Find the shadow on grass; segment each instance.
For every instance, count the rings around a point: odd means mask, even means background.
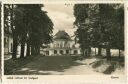
[[[4,74],[7,75],[11,75],[13,73],[13,69],[14,70],[25,65],[25,64],[29,63],[34,60],[37,59],[37,58],[33,56],[28,56],[30,57],[21,58],[23,59],[19,58],[15,59],[16,60],[12,59],[6,60],[4,62]]]
[[[123,68],[124,66],[125,61],[124,63],[124,57],[120,57],[120,58],[116,56],[114,57],[112,57],[110,61],[107,61],[106,58],[103,58],[99,60],[94,62],[93,64],[92,62],[92,67],[95,69],[100,67],[102,69],[103,68],[107,68],[102,71],[102,73],[106,74],[110,74],[116,70],[118,68]]]
[[[12,60],[9,60],[5,61],[5,66],[4,71],[5,69],[5,75],[30,75],[30,74],[34,75],[34,74],[38,75],[42,74],[40,75],[48,75],[52,73],[60,74],[58,73],[60,72],[64,72],[64,69],[67,69],[71,67],[72,66],[76,66],[81,64],[75,62],[76,58],[75,60],[76,57],[66,56],[52,56],[54,57],[50,56],[35,56],[35,57],[33,56],[32,58],[20,59],[14,60],[16,61]]]

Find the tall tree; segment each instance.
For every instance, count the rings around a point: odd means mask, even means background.
[[[119,49],[119,46],[123,48],[123,32],[123,8],[120,8],[120,5],[116,4],[115,5],[111,4],[75,4],[74,9],[74,15],[76,19],[74,23],[77,27],[78,28],[76,32],[77,32],[76,35],[79,39],[79,42],[81,46],[82,50],[84,49],[82,48],[86,49],[85,46],[98,47],[98,54],[101,55],[101,48],[106,48],[106,55],[108,60],[112,59],[111,58],[111,54],[110,49],[114,48]],[[119,45],[122,44],[121,46]],[[86,44],[88,45],[85,45]]]
[[[13,51],[12,58],[15,59],[16,59],[17,50],[18,42],[18,31],[16,27],[14,25],[14,21],[13,23],[14,17],[14,9],[15,5],[11,4],[5,4],[4,7],[4,26],[5,30],[3,30],[7,33],[6,31],[10,31],[11,30],[12,31],[13,41]]]
[[[76,32],[76,36],[78,39],[78,43],[79,41],[82,50],[83,56],[87,56],[88,55],[88,51],[90,47],[89,44],[90,43],[89,38],[89,32],[90,30],[88,22],[89,24],[88,20],[89,22],[88,18],[88,14],[87,10],[88,12],[87,7],[88,9],[89,5],[80,4],[76,4],[74,7],[74,15],[76,18],[75,23],[74,21],[74,26],[75,24],[78,28]]]
[[[9,13],[7,15],[5,14],[5,19],[6,24],[5,25],[13,27],[11,28],[13,35],[13,43],[14,41],[13,53],[14,53],[12,57],[15,58],[16,58],[17,47],[19,43],[21,46],[21,53],[20,57],[23,58],[24,58],[25,45],[27,44],[27,51],[26,55],[30,56],[30,53],[33,54],[39,54],[40,50],[40,46],[44,43],[45,44],[51,41],[52,35],[51,35],[53,27],[53,24],[49,17],[47,16],[46,12],[42,10],[43,5],[39,4],[20,4],[16,5],[5,5],[5,11]],[[12,18],[7,21],[8,18],[6,18],[7,17],[11,17]],[[32,51],[33,50],[31,53],[30,51],[30,46]],[[9,25],[9,22],[13,24]]]
[[[119,49],[119,58],[120,56],[120,50],[124,50],[124,9],[123,5],[118,5],[113,7],[115,7],[115,8],[116,13],[115,13],[114,17],[115,15],[114,19],[115,17],[114,21],[115,19],[114,23],[115,21],[114,25],[116,26],[113,26],[112,33],[112,41],[111,42],[112,48],[117,49]]]

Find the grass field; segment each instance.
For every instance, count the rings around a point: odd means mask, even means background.
[[[92,70],[94,69],[96,71],[101,72],[99,73],[109,74],[113,73],[118,67],[124,67],[124,57],[121,57],[120,59],[116,56],[117,57],[112,57],[111,61],[107,61],[106,58],[102,57],[93,56],[82,59],[84,60],[79,59],[82,57],[78,56],[44,56],[40,55],[38,56],[33,56],[22,59],[12,60],[13,59],[5,60],[4,63],[4,71],[5,75],[41,75],[64,74],[82,74],[92,73],[96,74],[97,73]],[[97,59],[92,62],[93,59]],[[88,67],[92,66],[92,69]],[[85,64],[82,62],[86,62]],[[75,61],[78,60],[79,62]]]
[[[15,61],[14,61],[10,59],[11,60],[6,60],[5,63],[5,73],[6,75],[13,74],[41,74],[37,72],[42,71],[56,71],[63,72],[63,70],[71,67],[72,66],[76,66],[80,64],[73,61],[75,61],[74,58],[75,57],[67,56],[38,56],[36,57],[24,59],[19,59]]]

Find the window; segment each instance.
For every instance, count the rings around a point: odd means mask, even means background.
[[[74,50],[74,54],[78,54],[78,51],[76,50]]]
[[[46,51],[46,55],[49,55],[49,51]]]
[[[60,54],[63,54],[63,50],[60,50]]]
[[[66,54],[69,54],[69,50],[66,50]]]
[[[54,50],[54,54],[57,54],[57,50]]]

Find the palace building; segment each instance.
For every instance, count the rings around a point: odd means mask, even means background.
[[[47,56],[59,56],[57,55],[62,56],[70,56],[68,55],[73,56],[77,56],[75,55],[79,56],[81,53],[81,51],[78,43],[74,42],[76,41],[74,40],[68,35],[69,34],[64,31],[58,31],[53,38],[53,42],[49,44],[47,48],[43,49],[44,54]]]

